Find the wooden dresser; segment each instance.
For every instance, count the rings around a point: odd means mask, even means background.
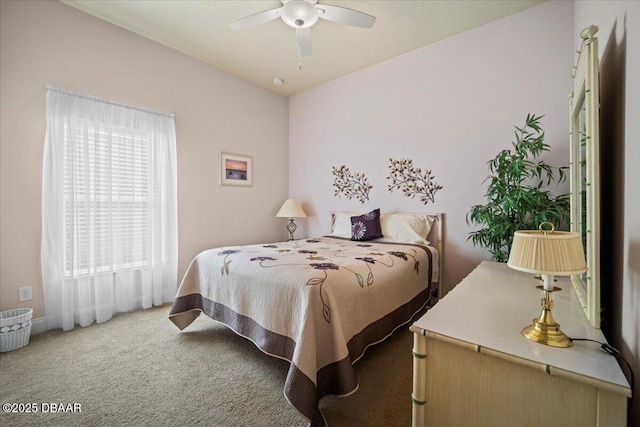
[[[533,342],[521,335],[520,330],[540,315],[542,292],[534,287],[541,283],[530,275],[512,270],[502,263],[483,262],[468,276],[422,317],[410,327],[414,333],[413,426],[446,427],[486,426],[553,427],[626,426],[627,400],[631,395],[630,387],[615,358],[607,353],[597,343],[577,341],[570,348],[555,348]],[[570,338],[587,338],[606,343],[601,331],[590,326],[569,281],[558,277],[557,285],[563,290],[553,293],[553,316]]]

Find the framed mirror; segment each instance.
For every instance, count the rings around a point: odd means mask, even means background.
[[[572,275],[572,284],[584,309],[586,316],[594,327],[600,328],[600,183],[599,128],[599,74],[598,41],[595,35],[598,30],[597,26],[592,25],[581,31],[582,44],[578,50],[578,59],[573,71],[573,91],[570,95],[570,173],[571,231],[579,233],[582,237],[588,271],[580,275]]]

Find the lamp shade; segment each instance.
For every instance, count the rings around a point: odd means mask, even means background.
[[[557,276],[565,276],[583,273],[587,270],[581,237],[578,233],[553,231],[553,227],[550,231],[544,231],[541,224],[541,230],[523,230],[515,232],[509,258],[507,265],[511,268],[528,273],[543,274]]]
[[[282,206],[278,212],[276,217],[299,218],[303,218],[307,216],[306,215],[298,201],[294,199],[287,199]]]

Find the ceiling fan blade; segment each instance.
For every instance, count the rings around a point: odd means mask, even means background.
[[[316,7],[319,17],[329,21],[365,28],[371,28],[377,19],[373,16],[361,12],[346,8],[322,4],[317,4]]]
[[[307,28],[296,28],[296,36],[299,48],[300,56],[305,57],[311,55],[312,51],[311,36],[311,32],[309,27]]]
[[[280,13],[282,8],[278,8],[270,10],[265,11],[255,14],[251,15],[233,22],[229,24],[232,29],[237,30],[246,28],[266,22],[267,22],[280,17]]]

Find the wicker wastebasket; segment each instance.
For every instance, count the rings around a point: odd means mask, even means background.
[[[24,309],[17,309],[0,312],[0,352],[6,352],[20,348],[28,344],[31,330],[31,322],[33,310],[29,307]]]

